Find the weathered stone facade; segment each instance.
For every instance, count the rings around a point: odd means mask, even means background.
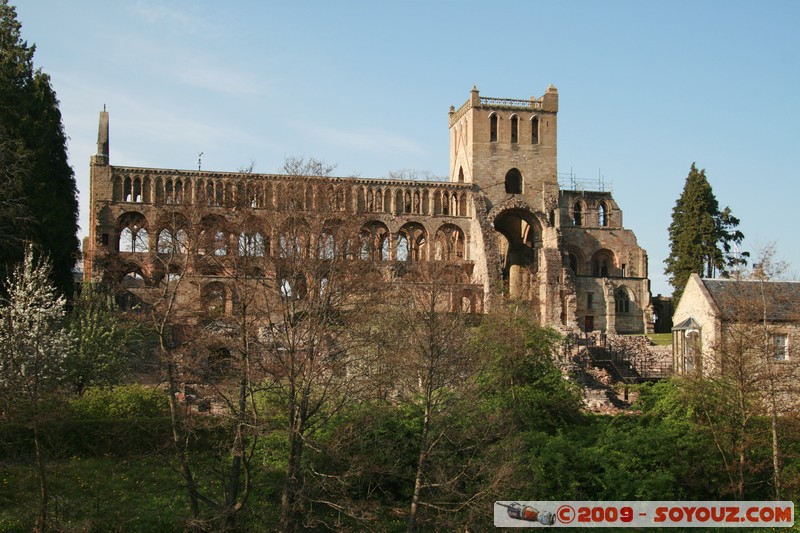
[[[633,233],[622,226],[622,213],[609,192],[559,189],[557,165],[557,131],[558,91],[551,85],[542,97],[520,100],[481,97],[475,88],[464,105],[450,110],[450,182],[436,182],[238,173],[112,166],[110,162],[108,113],[101,112],[98,151],[91,161],[90,233],[84,242],[85,279],[110,279],[148,286],[167,275],[145,258],[175,240],[180,229],[165,221],[166,213],[177,209],[203,208],[207,227],[213,217],[220,239],[213,254],[246,253],[252,241],[260,256],[276,255],[282,227],[308,212],[338,220],[356,220],[360,225],[360,242],[346,252],[348,260],[380,262],[386,282],[402,283],[406,265],[439,262],[453,266],[454,305],[476,313],[489,309],[497,297],[508,296],[528,301],[543,323],[565,331],[606,331],[610,333],[642,333],[653,329],[646,252],[639,247]],[[249,211],[262,228],[253,236],[222,231],[226,218]],[[198,279],[192,286],[202,294],[203,272],[189,269],[185,273]]]

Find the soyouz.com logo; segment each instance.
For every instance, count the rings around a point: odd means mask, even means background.
[[[692,527],[791,527],[794,523],[794,504],[790,501],[771,502],[767,501],[746,501],[742,502],[720,501],[496,501],[494,507],[494,525],[498,527]]]

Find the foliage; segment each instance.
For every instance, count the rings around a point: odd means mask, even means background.
[[[101,292],[93,284],[84,284],[69,318],[69,329],[75,341],[75,346],[65,359],[65,382],[76,392],[81,395],[87,387],[116,385],[130,368],[130,364],[136,353],[144,350],[144,338],[140,327],[135,323],[125,321],[118,317],[117,307],[112,296]]]
[[[0,297],[0,346],[4,347],[0,359],[0,399],[3,403],[5,417],[12,416],[22,408],[31,424],[38,478],[40,483],[38,529],[43,532],[47,527],[48,493],[41,427],[41,423],[49,413],[44,409],[43,400],[51,396],[56,383],[61,378],[63,358],[72,347],[72,340],[61,324],[64,314],[64,297],[56,295],[56,290],[50,283],[51,268],[48,262],[35,261],[32,247],[28,246],[22,263],[16,265],[12,274],[3,285],[5,296]]]
[[[68,163],[66,149],[66,139],[56,96],[51,86],[49,76],[33,66],[34,46],[30,46],[21,38],[21,24],[17,21],[15,8],[9,5],[7,0],[0,0],[0,103],[0,145],[3,159],[14,161],[13,170],[0,172],[0,205],[5,204],[6,209],[0,208],[0,228],[10,234],[0,250],[0,264],[6,268],[21,260],[24,254],[24,242],[36,242],[53,263],[53,279],[60,291],[70,294],[72,286],[72,269],[78,254],[77,226],[78,214],[77,192],[74,174]],[[17,214],[24,210],[26,223],[20,225],[7,217]]]
[[[541,327],[528,310],[523,306],[512,305],[485,315],[481,324],[473,333],[472,342],[476,350],[480,351],[489,363],[481,379],[483,395],[491,407],[501,412],[520,430],[535,428],[542,430],[553,431],[566,423],[578,421],[580,417],[581,401],[578,390],[563,379],[561,372],[555,365],[557,347],[560,337],[554,330]]]
[[[65,299],[58,295],[49,280],[51,271],[48,263],[35,260],[33,252],[29,247],[22,263],[16,266],[12,274],[3,285],[6,296],[0,297],[0,344],[3,348],[0,358],[0,393],[5,404],[3,410],[7,417],[19,404],[36,405],[55,385],[63,374],[63,360],[72,347],[73,340],[62,326]]]
[[[108,388],[93,387],[85,390],[83,396],[75,397],[70,401],[70,409],[72,417],[79,419],[124,419],[151,418],[167,416],[169,409],[168,401],[165,391],[160,388],[151,387],[135,384]]]
[[[675,288],[674,297],[679,298],[691,273],[697,273],[705,277],[712,278],[719,274],[724,276],[733,268],[745,263],[749,253],[732,253],[733,248],[742,242],[744,235],[738,230],[739,220],[732,215],[730,208],[726,207],[721,210],[703,169],[698,171],[693,162],[685,183],[684,188],[673,209],[669,233],[671,252],[666,261],[665,273],[669,276],[670,284]]]

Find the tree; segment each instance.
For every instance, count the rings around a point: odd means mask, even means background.
[[[3,159],[13,158],[26,164],[16,166],[12,174],[4,170],[0,175],[0,205],[13,201],[13,205],[26,208],[28,224],[11,224],[13,213],[0,208],[0,230],[14,229],[4,247],[0,245],[0,262],[6,269],[22,259],[25,241],[35,242],[50,259],[53,271],[52,276],[57,287],[66,294],[72,293],[72,269],[78,256],[79,246],[77,237],[78,221],[77,189],[73,172],[67,161],[66,140],[56,95],[51,85],[49,76],[33,66],[34,46],[30,46],[21,38],[21,24],[17,21],[15,8],[9,5],[7,0],[0,0],[0,113],[0,146],[14,151]]]
[[[732,250],[742,242],[744,235],[738,230],[739,220],[732,215],[730,208],[726,207],[721,211],[705,174],[705,169],[698,170],[693,162],[686,180],[684,188],[673,209],[669,233],[671,252],[666,261],[665,273],[669,275],[670,284],[675,288],[674,297],[678,300],[691,273],[695,272],[705,277],[712,278],[718,275],[726,276],[730,269],[746,263],[747,252],[736,253]]]
[[[64,298],[58,295],[50,281],[51,269],[46,261],[37,262],[30,247],[26,252],[22,263],[16,266],[12,274],[3,285],[6,296],[0,297],[0,345],[3,349],[0,359],[0,391],[5,404],[5,416],[19,410],[32,426],[37,473],[39,480],[39,513],[37,531],[44,532],[47,526],[48,487],[42,446],[41,423],[46,414],[42,405],[61,377],[64,356],[71,350],[72,340],[62,324],[64,313]]]
[[[82,395],[85,389],[92,386],[106,386],[118,384],[124,375],[137,351],[144,349],[142,336],[136,324],[123,321],[118,315],[119,310],[112,295],[102,292],[92,284],[84,284],[80,296],[74,301],[74,306],[69,318],[69,329],[75,341],[75,347],[67,356],[64,361],[66,381],[78,395]]]
[[[461,308],[458,273],[434,263],[420,266],[418,272],[406,275],[413,281],[406,287],[400,287],[395,292],[399,314],[391,323],[397,326],[396,349],[400,355],[402,371],[398,389],[399,394],[418,406],[422,415],[422,423],[417,437],[418,447],[413,489],[407,523],[407,531],[412,532],[417,529],[419,507],[425,504],[423,493],[435,487],[454,483],[461,476],[459,471],[448,471],[436,484],[429,480],[434,461],[434,450],[448,439],[450,426],[443,421],[468,388],[466,384],[472,380],[478,367],[475,354],[469,349],[467,319]],[[457,503],[448,512],[461,506]]]
[[[796,383],[800,373],[797,363],[786,357],[787,333],[792,330],[786,326],[800,320],[795,283],[776,282],[772,278],[779,277],[786,266],[775,260],[774,246],[768,245],[761,253],[751,272],[739,272],[737,278],[725,282],[715,294],[715,299],[722,312],[720,339],[712,349],[711,371],[706,375],[697,375],[691,383],[699,410],[703,415],[702,421],[711,433],[725,465],[732,493],[738,499],[746,498],[755,480],[771,470],[772,497],[780,501],[782,492],[782,448],[780,435],[783,419],[797,392]],[[758,453],[767,449],[771,450],[771,459]]]
[[[318,179],[327,177],[334,167],[314,159],[289,158],[283,172],[293,178],[281,202],[284,212],[274,212],[269,224],[275,231],[274,249],[269,259],[269,276],[262,279],[260,292],[264,318],[259,341],[265,370],[272,384],[269,394],[272,403],[282,410],[288,434],[286,474],[281,496],[280,531],[294,531],[300,526],[303,501],[303,456],[306,445],[345,406],[359,398],[368,361],[374,354],[365,348],[369,341],[368,320],[380,293],[375,289],[382,285],[380,275],[368,261],[359,260],[359,224],[347,211],[343,191],[336,189],[335,181],[323,186]]]

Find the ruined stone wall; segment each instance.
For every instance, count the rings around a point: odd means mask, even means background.
[[[464,106],[450,111],[450,182],[439,182],[236,173],[111,166],[108,150],[108,114],[101,114],[98,150],[91,164],[91,224],[84,244],[85,278],[97,280],[109,276],[117,283],[152,284],[167,275],[151,259],[161,253],[166,238],[183,224],[208,242],[198,244],[197,255],[213,253],[231,257],[242,252],[242,243],[255,243],[264,257],[276,257],[287,228],[311,217],[324,219],[328,225],[356,224],[357,234],[335,249],[349,260],[372,261],[387,283],[405,283],[424,264],[448,264],[463,305],[476,312],[484,311],[507,296],[527,300],[542,323],[566,331],[578,330],[638,333],[651,329],[652,323],[646,253],[638,246],[634,233],[622,226],[622,212],[609,192],[559,190],[557,175],[557,129],[558,91],[551,85],[542,97],[523,100],[481,97],[475,88]],[[216,274],[195,269],[196,292]],[[246,235],[235,226],[245,219],[255,228]],[[180,225],[174,215],[177,210],[184,212]],[[627,303],[617,304],[623,293]],[[210,243],[209,234],[219,236]]]

